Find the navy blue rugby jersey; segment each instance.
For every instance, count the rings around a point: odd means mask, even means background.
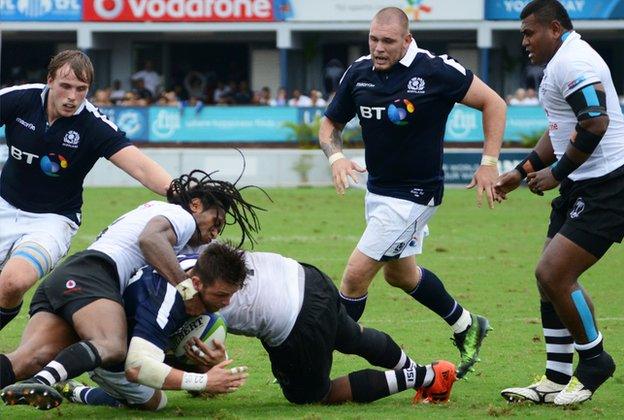
[[[150,266],[145,266],[136,273],[123,293],[124,306],[128,322],[128,340],[135,336],[145,339],[165,351],[170,347],[171,337],[184,323],[189,317],[186,312],[185,304],[181,296],[171,284]],[[177,256],[181,266],[185,271],[194,266],[197,260],[198,255],[189,255],[187,256]]]
[[[365,147],[365,160],[369,175],[367,187],[372,193],[404,199],[426,205],[433,199],[435,205],[441,204],[443,189],[443,172],[442,168],[443,140],[447,119],[455,103],[460,102],[466,94],[473,79],[473,73],[446,55],[438,56],[417,47],[413,40],[405,56],[387,72],[374,71],[371,56],[365,56],[353,63],[345,73],[334,98],[324,113],[329,119],[338,123],[346,123],[357,114],[362,130]]]
[[[108,158],[123,148],[132,145],[121,130],[99,112],[97,108],[85,100],[72,117],[60,117],[49,127],[46,115],[47,87],[43,84],[27,84],[0,89],[0,126],[4,125],[9,156],[0,176],[0,196],[14,206],[28,212],[61,214],[79,223],[84,179],[99,157]]]

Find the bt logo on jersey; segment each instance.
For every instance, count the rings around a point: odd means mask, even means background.
[[[409,123],[405,119],[407,118],[408,114],[412,114],[415,110],[414,105],[409,100],[405,99],[396,99],[393,104],[389,105],[388,110],[388,116],[391,122],[397,125],[406,125]]]
[[[373,118],[379,120],[381,119],[383,111],[385,110],[385,107],[374,107],[360,106],[360,113],[362,118],[370,119]]]
[[[69,165],[65,157],[59,154],[50,153],[46,156],[42,156],[40,163],[40,166],[42,170],[46,175],[54,177],[58,177],[59,176],[58,172],[62,169],[66,169]]]

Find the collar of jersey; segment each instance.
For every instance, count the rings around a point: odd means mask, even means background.
[[[41,95],[42,105],[45,110],[46,97],[48,93],[49,89],[49,88],[46,84],[42,91]],[[85,106],[86,100],[84,100],[79,107],[78,107],[73,115],[78,115],[83,110]]]
[[[575,31],[571,30],[568,35],[562,43],[562,44],[557,51],[556,50],[555,56],[565,47],[570,43],[579,39],[581,39],[581,35]]]
[[[408,67],[411,65],[417,54],[418,50],[417,44],[416,43],[414,39],[413,38],[404,57],[399,61],[403,66]]]

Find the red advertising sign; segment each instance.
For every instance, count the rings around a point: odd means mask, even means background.
[[[274,21],[273,0],[83,0],[83,17],[84,21],[131,22],[143,22],[148,21],[171,22],[259,22]]]

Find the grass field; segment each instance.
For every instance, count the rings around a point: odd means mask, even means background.
[[[334,407],[290,405],[282,396],[278,385],[273,384],[267,357],[258,340],[230,335],[227,342],[230,357],[250,367],[250,376],[246,385],[237,393],[208,400],[192,398],[183,392],[168,392],[169,405],[163,412],[155,413],[82,406],[65,403],[57,409],[43,413],[28,407],[0,407],[0,418],[58,417],[107,418],[188,417],[230,419],[265,418],[300,418],[313,419],[336,418],[482,418],[494,416],[557,418],[573,416],[623,418],[624,372],[622,368],[601,388],[592,401],[572,409],[523,405],[513,407],[502,400],[498,392],[507,386],[526,385],[543,372],[545,356],[533,270],[544,238],[551,194],[541,198],[532,195],[525,189],[512,194],[507,202],[493,210],[475,207],[473,191],[447,190],[444,203],[430,225],[431,234],[419,263],[437,273],[454,296],[469,310],[486,315],[494,328],[485,342],[476,373],[455,385],[451,403],[437,406],[411,406],[412,392],[405,392],[365,406],[350,404]],[[363,229],[363,191],[352,190],[340,198],[329,188],[268,190],[275,203],[270,203],[260,194],[250,192],[249,196],[269,210],[261,216],[262,230],[256,250],[277,252],[319,266],[338,283],[345,264]],[[449,340],[451,331],[442,320],[400,291],[387,286],[379,276],[373,283],[362,323],[388,332],[416,361],[425,362],[441,358],[457,361],[458,353]],[[618,364],[624,363],[624,290],[621,286],[624,267],[621,247],[615,246],[582,280],[596,306],[599,326],[605,337],[605,345]],[[151,198],[150,193],[140,189],[92,189],[85,193],[84,223],[73,243],[72,252],[84,249],[107,224],[126,211]],[[0,351],[6,351],[16,346],[27,317],[24,309],[18,319],[0,333]],[[336,354],[333,377],[368,367],[363,359]]]

